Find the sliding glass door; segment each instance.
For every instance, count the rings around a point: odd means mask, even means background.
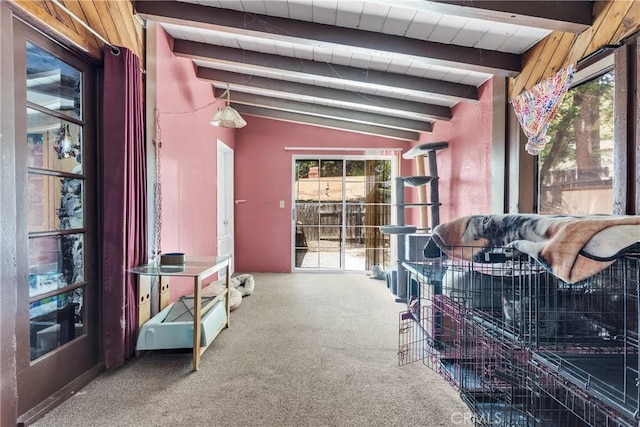
[[[374,264],[385,268],[390,262],[390,238],[379,232],[379,226],[391,223],[392,160],[388,158],[373,159],[351,156],[335,156],[328,158],[294,158],[294,180],[293,263],[295,270],[340,270],[359,271],[370,270]]]

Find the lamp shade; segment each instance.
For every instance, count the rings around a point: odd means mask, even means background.
[[[235,109],[228,105],[223,108],[217,111],[211,121],[212,125],[225,128],[241,128],[246,126],[246,122]]]

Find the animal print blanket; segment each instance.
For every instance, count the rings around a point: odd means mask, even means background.
[[[525,214],[508,214],[504,215],[469,216],[463,217],[436,226],[433,231],[432,240],[446,255],[469,261],[482,262],[486,253],[500,247],[512,247],[534,258],[546,269],[564,281],[572,283],[585,279],[614,263],[617,257],[632,253],[640,253],[640,216],[560,216]]]

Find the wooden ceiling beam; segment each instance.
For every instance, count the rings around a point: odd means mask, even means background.
[[[420,134],[417,132],[395,129],[361,123],[304,114],[253,106],[237,104],[233,106],[241,115],[253,116],[316,126],[377,136],[408,141],[419,141]]]
[[[329,118],[339,119],[352,122],[381,126],[395,129],[399,129],[422,132],[432,132],[432,126],[430,122],[396,117],[388,115],[371,113],[342,108],[332,107],[316,104],[276,98],[241,92],[233,92],[229,99],[235,108],[238,104],[269,108],[280,110]],[[226,90],[223,89],[215,89],[215,98],[221,98]]]
[[[175,39],[173,51],[177,56],[206,61],[223,62],[235,65],[240,65],[272,69],[281,74],[284,71],[322,77],[339,80],[343,83],[347,80],[358,84],[362,83],[410,90],[436,96],[441,99],[454,102],[463,101],[475,101],[479,99],[478,91],[475,86],[419,77],[324,63],[322,62],[248,51],[240,49],[218,46],[179,39]]]
[[[515,1],[495,0],[432,0],[420,2],[424,7],[439,13],[512,24],[571,33],[579,33],[590,27],[593,22],[593,2],[586,0],[558,1],[541,1],[519,0]]]
[[[262,15],[174,1],[135,1],[136,12],[143,18],[163,23],[169,23],[214,30],[226,29],[246,34],[254,34],[271,39],[291,41],[296,38],[312,41],[316,44],[339,45],[349,48],[410,55],[427,64],[451,67],[453,63],[464,69],[506,76],[513,76],[520,72],[522,67],[520,55],[456,45],[425,41],[398,36],[316,23]]]
[[[420,117],[430,120],[442,120],[449,121],[453,115],[449,107],[422,103],[362,93],[353,92],[324,87],[267,78],[201,67],[197,67],[196,74],[198,78],[209,81],[262,90],[278,93],[343,102],[353,104],[355,109],[359,105],[398,111],[400,116],[404,112],[407,117],[414,118]]]

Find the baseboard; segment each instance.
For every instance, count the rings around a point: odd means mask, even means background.
[[[18,417],[17,422],[17,427],[22,427],[29,426],[42,417],[48,412],[72,396],[88,384],[100,374],[105,371],[104,363],[99,363],[87,371],[45,400],[28,411]]]

